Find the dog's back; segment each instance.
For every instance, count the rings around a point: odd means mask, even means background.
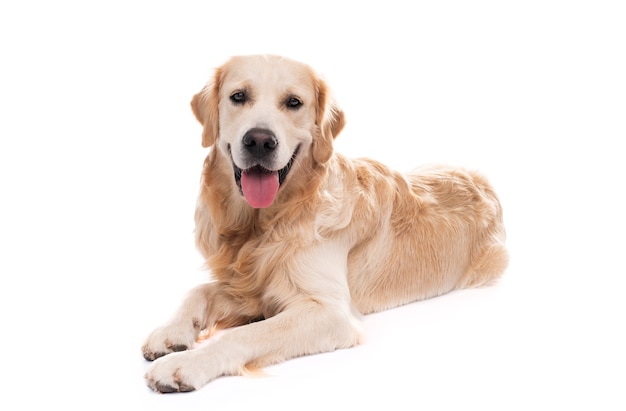
[[[418,169],[408,175],[400,174],[373,160],[349,160],[338,156],[339,173],[344,175],[343,200],[345,204],[355,208],[350,212],[352,219],[346,237],[354,240],[348,259],[348,277],[352,298],[361,313],[375,312],[421,299],[437,296],[455,289],[480,286],[490,283],[500,276],[508,264],[508,255],[504,246],[505,232],[500,203],[487,180],[477,173],[449,167],[426,167]]]

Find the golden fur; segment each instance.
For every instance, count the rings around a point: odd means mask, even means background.
[[[462,288],[486,285],[501,275],[508,263],[501,207],[494,192],[482,175],[452,167],[421,168],[408,175],[400,174],[373,160],[349,159],[333,152],[333,141],[344,127],[344,114],[335,104],[324,81],[309,66],[277,56],[237,56],[216,70],[213,80],[192,99],[192,109],[203,128],[202,144],[211,149],[204,166],[200,195],[195,217],[197,243],[215,279],[192,290],[172,319],[149,336],[143,348],[144,358],[156,361],[146,375],[149,387],[162,393],[195,390],[218,376],[241,373],[246,367],[259,367],[292,357],[354,346],[360,340],[359,315],[375,312]],[[265,127],[276,134],[275,170],[294,161],[271,206],[255,209],[247,203],[235,181],[233,167],[247,161],[240,143],[243,134],[252,127]],[[230,328],[221,337],[198,349],[188,351],[203,329]],[[247,99],[241,105],[233,100],[234,93],[243,91]],[[290,98],[297,98],[297,109],[285,104]]]

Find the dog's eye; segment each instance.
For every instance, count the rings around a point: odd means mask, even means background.
[[[291,109],[297,108],[302,105],[302,101],[295,97],[289,97],[286,102],[286,106]]]
[[[234,92],[230,97],[231,101],[235,104],[241,104],[245,103],[246,99],[246,94],[243,92]]]

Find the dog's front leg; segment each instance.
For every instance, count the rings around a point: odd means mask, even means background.
[[[244,323],[259,313],[252,313],[248,316],[243,315],[245,308],[238,305],[231,296],[225,294],[217,282],[199,285],[190,291],[173,317],[164,325],[154,330],[147,338],[142,348],[144,358],[151,361],[171,353],[190,349],[203,329],[213,326],[217,323],[227,326],[239,325]]]
[[[231,329],[201,348],[189,351],[174,353],[157,360],[145,376],[148,384],[153,390],[161,392],[179,392],[195,390],[221,375],[238,375],[247,367],[255,368],[302,355],[331,351],[335,349],[351,347],[357,344],[359,339],[359,328],[357,320],[352,316],[348,304],[329,305],[310,298],[304,298],[287,307],[284,311],[268,319]]]
[[[214,287],[213,282],[196,287],[190,291],[179,308],[170,320],[162,326],[154,330],[147,338],[142,348],[144,358],[151,361],[170,353],[174,352],[186,350],[192,347],[200,332],[206,325],[207,306]]]

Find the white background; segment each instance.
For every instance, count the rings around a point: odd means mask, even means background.
[[[80,1],[3,2],[0,6],[0,327],[2,409],[33,409],[33,404],[90,409],[358,409],[583,409],[626,409],[624,213],[626,110],[626,15],[619,1],[378,1],[236,1]],[[352,156],[371,156],[403,171],[424,163],[449,163],[477,169],[489,176],[503,203],[512,263],[500,283],[490,288],[463,291],[364,318],[367,343],[354,349],[297,359],[266,369],[268,377],[226,377],[192,394],[160,396],[146,389],[142,377],[148,365],[139,353],[144,337],[171,314],[187,290],[208,278],[193,242],[193,216],[202,161],[208,152],[200,147],[200,128],[189,109],[189,100],[207,81],[213,69],[233,54],[281,53],[308,63],[326,76],[347,116],[348,125],[337,141],[337,150]]]

